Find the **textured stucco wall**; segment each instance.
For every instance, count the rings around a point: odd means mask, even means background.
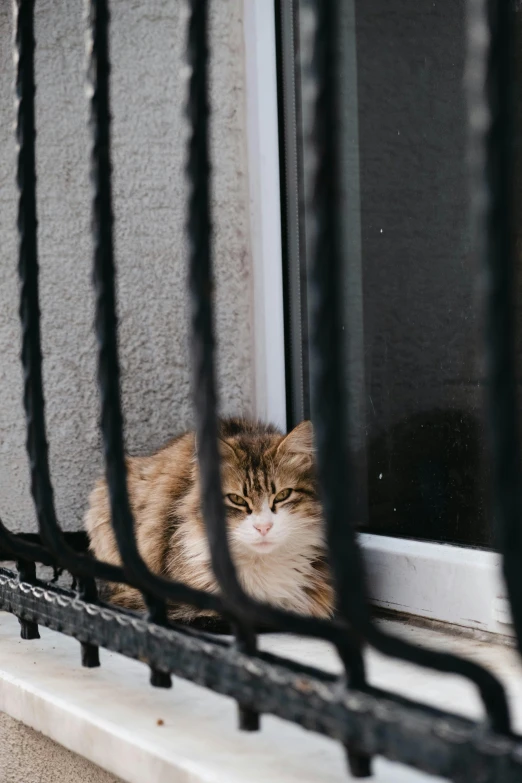
[[[0,783],[53,783],[116,783],[120,783],[119,779],[96,766],[82,757],[71,752],[54,742],[40,733],[0,712]]]
[[[116,255],[118,264],[121,359],[128,450],[139,454],[156,447],[191,422],[190,379],[186,322],[184,225],[186,188],[183,173],[186,127],[183,115],[186,72],[184,68],[186,8],[182,0],[112,0],[112,13],[114,198],[116,221]],[[92,318],[89,161],[89,141],[84,83],[84,33],[83,4],[61,0],[41,0],[36,4],[37,126],[38,198],[44,369],[52,473],[59,517],[65,529],[78,528],[89,487],[101,466]],[[253,404],[253,375],[251,355],[251,285],[246,166],[242,0],[215,0],[211,5],[212,78],[215,229],[216,301],[222,411],[249,414]],[[12,21],[10,3],[0,4],[0,515],[14,529],[34,527],[24,443],[19,356],[16,211],[11,42]]]

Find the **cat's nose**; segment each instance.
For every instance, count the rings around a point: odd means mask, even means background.
[[[266,536],[273,526],[273,522],[269,520],[267,521],[258,521],[254,524],[254,528],[259,532],[261,536]]]

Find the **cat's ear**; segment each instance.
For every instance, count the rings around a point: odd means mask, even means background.
[[[287,453],[307,455],[311,457],[314,451],[313,434],[313,427],[311,421],[303,421],[287,434],[280,443],[277,449],[277,454]]]

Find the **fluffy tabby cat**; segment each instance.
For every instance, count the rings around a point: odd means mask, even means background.
[[[288,610],[328,618],[332,613],[332,595],[325,558],[321,505],[317,499],[311,422],[303,422],[286,436],[272,426],[240,419],[227,419],[220,422],[220,449],[222,461],[222,484],[231,552],[243,587],[251,596]],[[194,433],[188,432],[176,438],[152,456],[127,458],[129,496],[135,521],[138,546],[142,556],[152,571],[200,589],[219,591],[213,574],[200,506],[200,492]],[[121,563],[111,525],[107,484],[101,479],[92,491],[85,521],[92,553],[100,560],[115,564]],[[107,586],[109,601],[131,609],[144,610],[140,593],[124,584]],[[208,613],[186,606],[172,605],[168,615],[173,620],[191,621]]]

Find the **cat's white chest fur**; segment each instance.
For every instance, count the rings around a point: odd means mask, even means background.
[[[312,572],[310,560],[302,556],[281,555],[277,553],[268,553],[262,556],[247,558],[241,558],[237,564],[238,575],[245,591],[258,600],[300,613],[308,614],[310,608],[310,599],[305,590],[305,586],[310,584],[310,579]]]
[[[308,614],[312,603],[306,589],[310,585],[313,574],[312,563],[317,555],[316,538],[311,536],[299,552],[293,552],[287,548],[281,548],[276,551],[257,554],[243,551],[238,552],[236,546],[232,553],[239,579],[245,592],[260,601],[299,613]],[[190,565],[187,575],[192,586],[206,590],[219,591],[211,570],[208,542],[203,532],[187,528],[179,538],[184,553],[183,562]]]

